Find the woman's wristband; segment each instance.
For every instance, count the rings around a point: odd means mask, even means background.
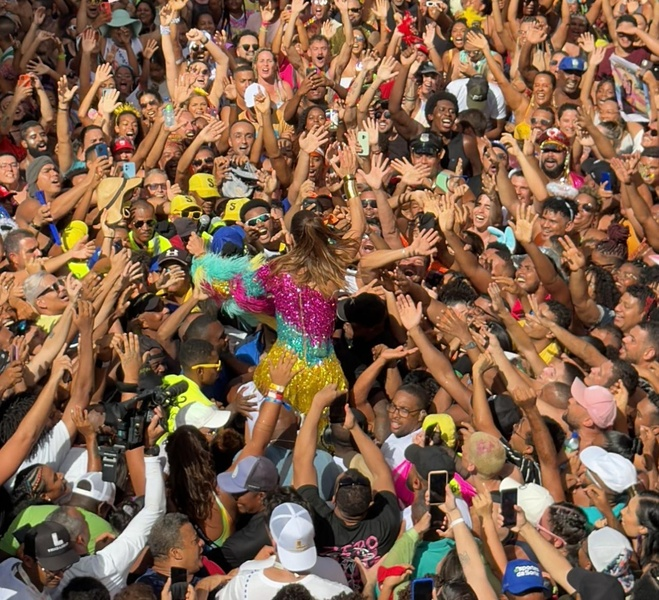
[[[462,518],[458,518],[451,522],[448,528],[449,529],[455,528],[453,527],[460,524],[465,524],[465,520]]]

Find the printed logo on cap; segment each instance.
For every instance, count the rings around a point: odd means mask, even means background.
[[[67,543],[59,538],[57,532],[52,532],[51,536],[53,543],[53,548],[48,548],[48,552],[50,553],[59,551],[62,547],[67,546]]]

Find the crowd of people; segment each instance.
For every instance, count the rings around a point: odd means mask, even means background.
[[[334,600],[657,599],[659,593],[659,4],[654,0],[243,0],[0,0],[0,599]]]

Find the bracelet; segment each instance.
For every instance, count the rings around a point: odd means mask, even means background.
[[[262,28],[266,28],[270,26],[272,24],[269,22],[263,22],[262,20],[261,26]]]
[[[478,348],[477,347],[476,343],[474,341],[470,341],[462,348],[466,351],[468,351],[474,349]]]
[[[111,239],[111,240],[115,239],[115,236],[104,236],[104,239]]]
[[[283,401],[282,400],[270,398],[269,396],[266,396],[263,402],[276,404],[280,405],[283,405]]]
[[[448,528],[449,530],[453,528],[455,526],[459,524],[464,524],[465,522],[463,518],[458,518],[451,522]]]
[[[166,26],[160,25],[160,33],[163,37],[165,35],[170,35],[171,31],[170,27],[168,26]]]
[[[68,113],[69,109],[67,108],[58,107],[58,111],[60,111]]]
[[[359,196],[356,186],[356,181],[354,176],[345,176],[344,179],[344,192],[348,200],[355,198]]]
[[[407,258],[408,257],[407,252],[407,248],[403,248],[402,250],[403,256],[403,258]]]
[[[270,383],[269,388],[271,390],[283,394],[285,389],[285,386],[278,385],[273,383]]]
[[[58,60],[65,60],[66,58],[66,54],[64,53],[60,53],[62,54],[58,54]]]
[[[171,21],[171,24],[180,24],[181,20],[180,16],[175,18],[174,17]]]

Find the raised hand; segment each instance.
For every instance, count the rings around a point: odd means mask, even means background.
[[[473,31],[468,31],[466,36],[466,40],[469,44],[477,49],[482,51],[485,53],[489,51],[489,44],[486,37],[483,33],[477,33]]]
[[[453,231],[455,222],[456,204],[454,200],[446,197],[439,200],[439,214],[437,214],[438,224],[441,230],[445,235]]]
[[[398,69],[400,65],[393,57],[387,55],[382,61],[377,69],[376,76],[379,80],[383,82],[387,82],[394,78]]]
[[[328,407],[341,395],[346,392],[339,391],[335,382],[327,385],[318,392],[315,395],[312,402],[320,407],[324,408]]]
[[[75,86],[69,90],[66,76],[62,76],[58,82],[58,106],[63,108],[68,107],[75,96],[78,90],[78,86]]]
[[[108,116],[112,114],[120,104],[119,100],[120,96],[120,92],[116,89],[112,89],[109,93],[105,95],[99,100],[98,105],[98,109],[101,114]]]
[[[517,217],[514,223],[510,222],[509,224],[518,242],[524,245],[532,242],[533,238],[533,229],[539,217],[535,212],[532,205],[528,206],[520,205],[517,211]]]
[[[272,383],[282,387],[286,387],[299,371],[294,369],[295,366],[298,359],[293,353],[282,357],[276,365],[270,365],[269,370]]]
[[[589,54],[593,53],[595,49],[595,39],[592,33],[587,32],[579,36],[578,40],[578,44],[580,48],[584,51]]]
[[[143,57],[147,60],[151,60],[156,51],[158,50],[159,46],[157,41],[153,39],[149,39],[146,44],[143,50]]]
[[[409,249],[414,256],[429,256],[433,255],[436,249],[436,246],[440,238],[439,233],[433,229],[424,229],[418,236],[414,238],[413,242],[410,244]]]
[[[408,331],[420,325],[423,314],[421,302],[415,305],[410,296],[404,295],[397,296],[397,306],[401,323]]]
[[[373,191],[378,190],[382,188],[391,175],[392,170],[389,165],[389,160],[382,154],[375,154],[371,156],[371,168],[368,174],[360,169],[357,174]]]
[[[308,132],[302,133],[299,139],[299,143],[300,149],[309,154],[313,152],[318,148],[326,144],[329,139],[329,132],[323,127],[316,127]]]
[[[94,83],[100,86],[108,81],[113,77],[111,64],[105,63],[98,66],[96,70],[95,75]]]
[[[338,175],[342,178],[351,175],[355,175],[357,171],[357,158],[355,152],[350,148],[343,144],[339,149],[335,156],[330,159],[330,163]]]
[[[580,248],[579,249],[568,236],[566,236],[558,239],[559,243],[563,249],[562,259],[567,264],[570,271],[574,272],[585,269],[586,264],[586,260],[584,255]]]

